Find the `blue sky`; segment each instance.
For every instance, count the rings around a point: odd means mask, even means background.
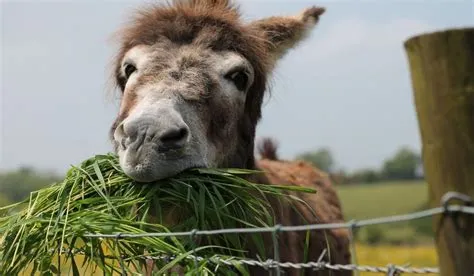
[[[318,26],[307,40],[281,60],[272,78],[272,96],[265,100],[263,119],[257,129],[257,136],[271,136],[279,140],[281,157],[292,158],[298,153],[324,146],[331,148],[339,166],[350,170],[378,165],[403,144],[420,151],[420,143],[408,68],[403,43],[407,38],[421,33],[474,25],[474,2],[469,0],[357,1],[248,1],[240,1],[245,20],[249,20],[273,15],[288,15],[297,13],[307,6],[318,5],[328,8]],[[107,82],[109,66],[115,46],[108,40],[113,31],[122,24],[131,10],[142,1],[1,1],[1,26],[0,169],[9,169],[24,165],[30,165],[63,173],[70,165],[76,164],[93,155],[111,151],[107,133],[118,106],[118,100],[107,95]]]

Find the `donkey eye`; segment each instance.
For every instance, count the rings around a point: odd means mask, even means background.
[[[132,73],[133,73],[137,70],[135,66],[131,64],[127,63],[126,65],[125,63],[125,67],[124,70],[126,78],[128,79]]]
[[[235,71],[226,75],[226,78],[232,81],[235,85],[238,90],[243,91],[247,88],[248,82],[248,75],[243,71]]]

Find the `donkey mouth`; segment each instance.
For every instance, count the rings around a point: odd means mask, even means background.
[[[126,175],[138,182],[152,182],[175,176],[180,173],[187,170],[199,168],[207,168],[207,165],[202,158],[198,158],[198,156],[190,155],[178,150],[167,151],[166,153],[161,153],[155,148],[142,149],[136,151],[130,150],[122,151],[119,155],[120,165]]]
[[[122,166],[124,171],[127,176],[138,182],[144,183],[148,183],[162,180],[173,177],[183,172],[194,169],[203,168],[207,167],[204,165],[193,164],[188,166],[175,166],[174,162],[171,162],[167,164],[161,164],[161,166],[157,166],[156,164],[138,164],[134,166]]]

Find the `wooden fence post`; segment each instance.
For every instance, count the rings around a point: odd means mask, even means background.
[[[464,28],[448,30],[425,34],[409,38],[404,44],[410,70],[413,92],[422,144],[422,153],[424,165],[425,178],[429,186],[430,205],[438,208],[442,195],[449,191],[454,191],[466,194],[474,199],[474,28]],[[441,275],[446,276],[455,276],[474,275],[474,217],[467,215],[456,215],[457,218],[437,216],[433,219],[433,225],[435,232],[435,239]]]

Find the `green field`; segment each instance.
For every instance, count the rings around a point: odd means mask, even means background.
[[[427,218],[408,222],[372,226],[361,228],[356,231],[356,251],[358,264],[366,265],[385,266],[390,263],[400,265],[409,263],[414,267],[434,267],[438,266],[437,256],[433,242],[433,233],[431,229],[431,219]],[[346,220],[357,219],[364,219],[404,214],[427,209],[428,195],[427,185],[422,181],[406,181],[404,182],[393,182],[344,186],[337,187],[342,202]],[[361,273],[360,275],[372,275],[374,273]]]
[[[425,206],[428,199],[427,185],[421,181],[409,181],[405,182],[392,182],[372,184],[366,184],[339,186],[338,191],[342,201],[345,215],[349,219],[363,219],[381,216],[387,216],[401,214],[414,211]]]
[[[427,207],[428,196],[427,185],[421,181],[408,181],[404,182],[392,182],[372,184],[365,184],[337,187],[342,203],[344,212],[347,220],[356,219],[364,219],[404,214],[421,210]],[[422,244],[431,243],[433,239],[431,227],[431,219],[427,218],[408,222],[395,223],[365,227],[357,230],[357,240],[364,243],[379,244]]]

